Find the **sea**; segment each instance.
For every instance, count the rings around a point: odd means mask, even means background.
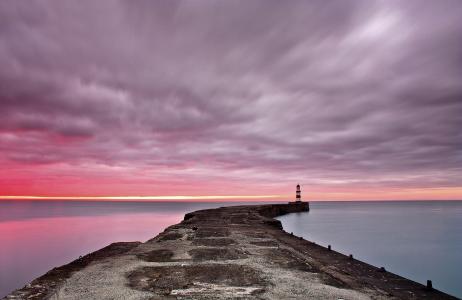
[[[324,246],[331,245],[333,249],[345,254],[353,254],[355,258],[377,266],[383,266],[389,271],[424,284],[431,279],[434,287],[443,291],[462,298],[462,201],[419,201],[321,202],[311,201],[311,212],[291,214],[279,217],[285,230]],[[0,298],[12,291],[25,285],[54,267],[68,263],[79,257],[117,241],[145,241],[153,237],[169,226],[181,222],[185,213],[196,210],[230,205],[259,204],[264,202],[146,202],[54,201],[0,200]]]

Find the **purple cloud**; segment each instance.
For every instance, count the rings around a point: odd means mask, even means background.
[[[1,162],[21,164],[72,165],[77,169],[92,165],[119,166],[133,170],[151,169],[151,179],[169,175],[205,180],[254,182],[274,184],[296,181],[312,185],[332,185],[343,184],[398,187],[460,187],[462,172],[462,2],[445,0],[441,1],[290,1],[203,1],[199,2],[177,1],[85,1],[73,2],[51,1],[20,1],[0,3],[0,144]]]

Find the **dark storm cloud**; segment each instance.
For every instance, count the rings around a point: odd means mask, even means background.
[[[0,148],[6,160],[46,163],[129,165],[133,167],[160,166],[199,176],[247,176],[270,181],[299,179],[305,182],[374,182],[385,185],[457,186],[462,174],[462,21],[462,2],[446,0],[442,1],[138,1],[84,1],[74,2],[52,1],[10,1],[0,3],[0,109],[2,116],[0,127]]]

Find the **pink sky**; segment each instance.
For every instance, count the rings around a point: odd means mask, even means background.
[[[337,200],[462,199],[462,63],[460,56],[462,49],[462,3],[458,1],[356,1],[325,3],[321,1],[164,1],[128,3],[115,1],[51,2],[45,6],[35,2],[8,1],[0,4],[0,112],[0,196],[227,196],[272,196],[264,199],[292,199],[296,183],[302,184],[304,198],[310,200]]]

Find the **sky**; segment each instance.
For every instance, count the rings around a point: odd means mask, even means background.
[[[0,1],[0,196],[87,196],[264,196],[281,199],[294,197],[296,183],[302,184],[302,197],[307,200],[462,199],[462,0],[422,1],[278,1],[89,1],[19,1]]]

